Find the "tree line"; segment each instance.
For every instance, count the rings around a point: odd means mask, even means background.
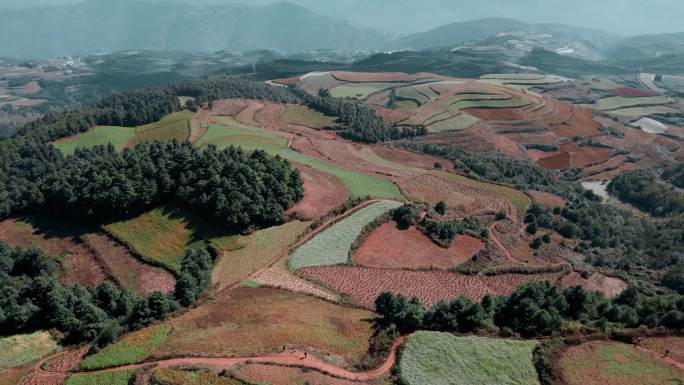
[[[418,298],[407,299],[404,295],[386,292],[379,295],[375,302],[376,311],[380,317],[377,322],[382,329],[395,330],[403,334],[421,330],[467,333],[498,327],[501,336],[511,336],[514,332],[524,337],[547,336],[559,333],[562,329],[578,323],[586,330],[605,330],[609,326],[635,328],[640,326],[655,327],[659,326],[679,330],[684,329],[684,297],[679,295],[646,297],[641,295],[635,287],[630,287],[619,296],[610,301],[600,293],[588,291],[580,286],[560,289],[548,282],[533,282],[522,285],[510,296],[494,297],[487,294],[480,303],[461,297],[448,301],[442,301],[427,309]]]
[[[94,219],[109,219],[138,212],[163,202],[174,200],[196,209],[223,226],[244,228],[255,225],[269,225],[282,222],[284,211],[303,197],[302,177],[284,158],[270,156],[262,151],[247,153],[234,146],[221,150],[211,146],[201,151],[189,143],[143,143],[119,154],[111,145],[77,150],[72,156],[66,157],[53,147],[36,144],[23,146],[15,150],[13,162],[0,173],[0,218],[31,212],[50,211],[70,216],[83,216]]]
[[[56,259],[37,249],[21,250],[0,242],[0,326],[1,334],[9,335],[37,330],[55,328],[64,333],[68,342],[72,343],[96,341],[100,346],[109,343],[127,331],[142,328],[172,315],[182,307],[191,305],[209,285],[213,261],[209,252],[203,249],[186,253],[183,259],[183,267],[174,292],[168,294],[156,292],[143,297],[126,289],[120,290],[106,283],[91,289],[79,285],[65,286],[53,277],[58,268]]]
[[[484,235],[486,231],[477,220],[466,218],[462,220],[455,219],[449,220],[440,220],[434,218],[433,213],[429,212],[423,218],[421,214],[423,211],[420,207],[414,204],[406,204],[394,210],[393,218],[397,223],[399,228],[404,230],[414,226],[433,241],[437,245],[444,248],[449,248],[457,234],[463,234],[470,232],[478,235]],[[435,208],[435,212],[443,216],[446,211],[448,206],[443,202],[439,202]]]
[[[656,176],[652,171],[646,170],[634,170],[624,172],[613,179],[608,186],[608,192],[615,195],[623,201],[632,204],[641,210],[657,217],[663,217],[676,215],[684,213],[684,193],[676,191],[673,187],[666,184],[658,182]],[[671,177],[677,182],[677,171],[673,169]]]

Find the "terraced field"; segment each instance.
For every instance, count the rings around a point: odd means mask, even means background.
[[[210,124],[207,133],[195,144],[200,148],[205,147],[211,144],[221,148],[226,148],[232,145],[241,147],[246,151],[263,150],[273,154],[287,147],[287,140],[277,135],[254,128],[240,124],[231,117],[225,117],[221,120],[225,125],[220,125]]]
[[[399,365],[399,376],[406,385],[458,385],[489,384],[512,385],[533,385],[538,384],[537,374],[532,359],[532,352],[537,343],[533,341],[518,341],[478,337],[457,337],[448,333],[426,332],[419,332],[409,338],[404,347]]]
[[[327,116],[305,106],[300,105],[288,104],[285,108],[283,113],[280,118],[284,123],[300,125],[312,128],[319,129],[325,128],[330,126],[335,123],[335,118]]]
[[[598,100],[595,107],[603,111],[612,111],[635,107],[660,106],[668,104],[672,101],[670,98],[662,96],[629,98],[620,96],[615,96]]]
[[[342,264],[349,262],[351,246],[356,240],[366,225],[393,209],[397,208],[402,205],[397,202],[377,202],[358,211],[315,236],[305,244],[301,246],[290,255],[290,265],[294,270],[306,267]]]
[[[54,142],[55,147],[61,151],[66,155],[70,155],[74,153],[77,148],[91,148],[100,145],[106,145],[111,143],[117,151],[121,151],[135,134],[135,128],[125,127],[103,126],[98,126],[86,132],[69,137],[64,140]]]

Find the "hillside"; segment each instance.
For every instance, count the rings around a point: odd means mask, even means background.
[[[319,15],[292,3],[278,3],[262,7],[234,4],[210,6],[198,6],[184,3],[128,0],[123,1],[91,0],[80,4],[57,7],[47,7],[5,11],[0,14],[0,56],[27,58],[39,58],[134,49],[181,50],[192,52],[213,52],[219,50],[247,50],[262,48],[291,52],[322,48],[337,50],[379,48],[386,40],[386,35],[373,29],[332,17]]]

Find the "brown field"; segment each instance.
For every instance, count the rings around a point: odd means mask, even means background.
[[[371,382],[359,382],[340,379],[317,372],[317,371],[298,368],[261,364],[248,364],[238,369],[232,373],[237,378],[252,384],[285,385],[300,385],[304,384],[315,385],[347,385],[370,384],[379,384],[375,381]]]
[[[605,147],[581,146],[574,142],[569,142],[560,146],[561,151],[567,152],[572,155],[571,167],[577,167],[582,168],[590,165],[607,161],[612,155],[612,149]]]
[[[349,198],[349,193],[344,183],[337,178],[331,175],[297,163],[295,167],[301,171],[304,182],[304,198],[294,206],[285,212],[287,215],[297,213],[300,217],[316,219],[325,215],[331,211],[345,203]]]
[[[537,163],[544,168],[552,170],[559,169],[569,168],[572,160],[572,155],[566,152],[560,152],[550,156],[542,157],[536,161]]]
[[[416,153],[395,147],[378,145],[372,148],[373,152],[382,158],[391,162],[402,164],[412,167],[426,169],[430,169],[434,168],[435,163],[439,163],[445,166],[450,162],[449,160],[428,155]]]
[[[103,234],[89,234],[81,237],[83,241],[93,253],[103,264],[106,270],[116,281],[121,286],[142,294],[147,294],[155,291],[166,292],[174,291],[176,280],[173,275],[163,269],[145,264],[136,259],[127,249]]]
[[[388,124],[394,124],[405,120],[410,118],[413,114],[412,112],[395,109],[391,109],[383,107],[376,105],[371,105],[371,107],[375,112],[379,116]]]
[[[617,95],[628,98],[649,97],[658,96],[661,94],[648,90],[638,89],[636,88],[623,87],[619,88],[611,89],[606,90]]]
[[[465,262],[482,249],[484,245],[480,240],[467,235],[461,235],[457,236],[450,248],[446,249],[438,246],[413,226],[407,230],[399,230],[395,221],[389,221],[377,228],[360,247],[353,259],[355,263],[363,266],[381,268],[408,268],[412,269],[427,268],[449,269]]]
[[[515,211],[511,203],[500,195],[487,190],[432,175],[422,175],[415,177],[403,180],[398,183],[403,192],[412,200],[423,202],[427,202],[433,205],[440,201],[444,201],[448,205],[451,215],[460,216],[465,216],[479,214],[487,212],[497,212],[502,210],[510,214]]]
[[[476,117],[483,120],[490,121],[498,121],[521,120],[524,118],[524,113],[522,109],[516,108],[502,108],[498,109],[466,109],[467,113]]]
[[[558,363],[561,369],[561,379],[565,385],[671,385],[679,383],[684,376],[684,370],[679,369],[662,358],[629,345],[617,342],[601,341],[596,341],[570,347],[563,354]]]
[[[260,273],[253,281],[263,287],[268,287],[282,289],[297,293],[316,297],[333,302],[339,301],[339,296],[331,291],[316,285],[292,273],[286,266],[287,260],[284,259]]]
[[[528,192],[534,199],[537,202],[544,206],[544,207],[552,209],[552,208],[559,207],[563,208],[566,204],[566,200],[564,198],[554,194],[543,192],[533,190]]]
[[[218,246],[220,253],[215,265],[212,277],[212,283],[218,291],[226,289],[248,278],[249,275],[254,273],[271,262],[286,254],[291,245],[295,243],[299,237],[307,231],[310,222],[293,221],[283,225],[257,231],[249,235],[240,237],[238,247],[227,250],[223,250]]]
[[[627,288],[628,284],[624,281],[620,279],[606,276],[600,273],[595,273],[585,280],[579,273],[573,272],[562,278],[559,282],[562,287],[570,287],[579,285],[590,291],[600,292],[601,293],[608,298],[615,298]]]
[[[684,364],[684,337],[672,337],[650,338],[641,341],[640,345],[656,352],[661,355],[665,355],[666,351],[669,350],[668,357],[680,363]]]
[[[487,293],[494,295],[508,295],[525,282],[549,280],[555,283],[563,273],[530,275],[514,274],[508,274],[493,276],[472,276],[443,271],[413,271],[390,269],[380,269],[352,266],[332,266],[330,267],[317,267],[300,269],[300,273],[336,290],[349,295],[360,305],[371,309],[375,300],[382,292],[388,291],[402,294],[408,297],[417,297],[425,304],[430,306],[444,299],[451,299],[462,296],[478,301]]]
[[[214,102],[212,106],[211,113],[215,115],[224,116],[236,116],[247,107],[248,103],[244,100],[240,99],[226,99],[220,100]]]
[[[0,371],[0,385],[14,385],[18,384],[20,380],[29,374],[33,368],[33,366],[36,364],[33,362]]]
[[[91,251],[78,240],[81,230],[77,228],[71,228],[60,219],[52,218],[46,218],[40,219],[35,218],[26,220],[18,219],[10,219],[0,222],[0,240],[7,242],[11,246],[24,248],[37,247],[43,250],[48,254],[57,257],[65,256],[60,259],[62,268],[59,278],[61,282],[70,284],[77,283],[86,286],[96,286],[107,280],[107,275]]]
[[[211,356],[256,355],[280,351],[284,345],[290,348],[311,349],[340,357],[341,362],[354,362],[367,351],[369,339],[372,333],[372,313],[362,310],[339,306],[314,298],[277,289],[263,288],[255,289],[239,288],[219,296],[213,303],[209,303],[168,322],[173,328],[164,345],[154,355],[206,355]]]

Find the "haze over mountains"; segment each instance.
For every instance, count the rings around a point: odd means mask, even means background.
[[[208,52],[223,50],[239,50],[268,49],[288,53],[317,49],[344,50],[377,50],[422,49],[455,45],[503,32],[549,33],[573,45],[581,46],[586,58],[601,59],[606,56],[603,51],[640,55],[645,51],[652,55],[661,52],[657,47],[663,45],[666,52],[676,46],[679,35],[641,37],[626,41],[618,32],[647,32],[680,31],[679,21],[684,18],[684,4],[668,0],[653,0],[635,12],[631,0],[609,0],[594,4],[584,0],[572,1],[524,0],[511,7],[508,1],[442,0],[427,0],[419,2],[404,0],[340,0],[336,1],[296,0],[289,2],[275,2],[271,0],[254,0],[240,4],[223,0],[89,0],[82,2],[70,0],[0,0],[0,8],[14,8],[0,13],[0,56],[28,59],[139,49]],[[568,25],[592,26],[601,28],[572,27]],[[637,19],[659,21],[636,23]],[[549,24],[549,22],[564,22],[570,25]],[[481,17],[489,17],[485,20],[470,20]],[[680,42],[678,50],[684,50]]]

